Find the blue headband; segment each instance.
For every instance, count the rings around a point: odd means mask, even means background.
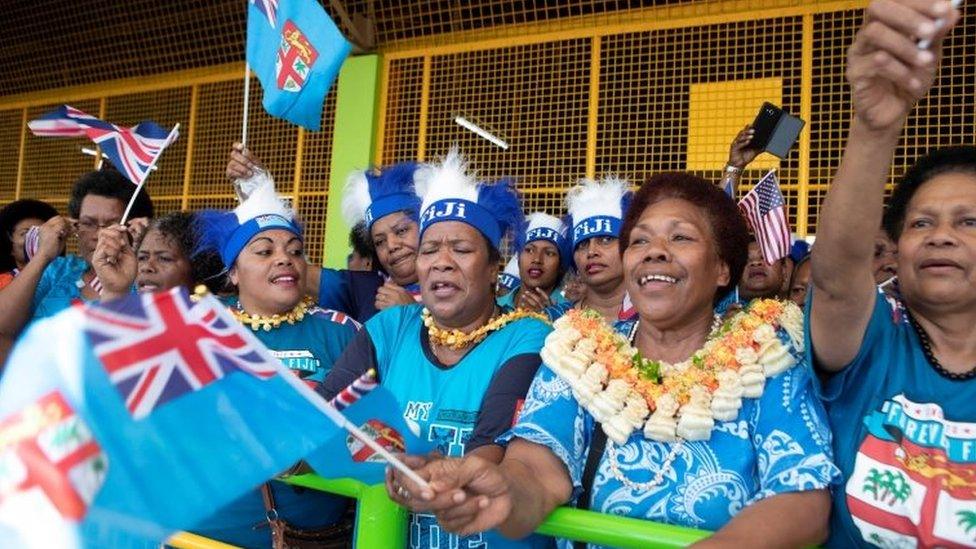
[[[593,216],[585,218],[573,226],[573,246],[574,248],[584,241],[588,239],[600,236],[604,236],[619,237],[620,232],[622,225],[622,219],[609,216]]]
[[[503,273],[499,275],[498,280],[499,285],[510,290],[515,288],[520,285],[520,278],[516,276],[507,273]]]
[[[539,240],[546,240],[552,242],[561,252],[566,239],[560,232],[548,227],[537,227],[537,228],[527,231],[525,241],[526,244]]]
[[[470,225],[483,234],[494,247],[498,250],[502,235],[501,227],[495,217],[485,208],[477,203],[462,199],[443,199],[433,202],[423,213],[420,220],[420,237],[433,224],[444,221],[459,221]]]
[[[302,233],[300,229],[294,222],[276,214],[269,214],[256,217],[242,224],[234,230],[230,237],[220,250],[220,254],[225,267],[230,268],[249,241],[257,234],[268,230],[279,229],[288,231],[302,238]]]
[[[391,194],[378,199],[371,203],[366,209],[364,219],[366,226],[368,232],[374,222],[385,216],[396,212],[405,210],[415,212],[419,209],[420,201],[419,197],[412,193],[403,192]]]

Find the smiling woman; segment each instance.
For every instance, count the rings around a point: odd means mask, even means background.
[[[801,314],[795,306],[771,301],[757,302],[725,324],[714,324],[713,305],[736,285],[744,267],[749,233],[732,199],[713,184],[689,173],[656,174],[637,193],[620,230],[624,282],[640,318],[612,329],[596,310],[572,311],[558,320],[541,353],[544,363],[533,382],[516,425],[496,442],[507,445],[500,465],[476,455],[437,462],[424,470],[436,489],[423,504],[434,511],[443,529],[463,535],[494,528],[515,539],[533,531],[555,507],[575,499],[580,508],[717,531],[703,546],[800,546],[818,543],[825,536],[829,504],[828,488],[838,473],[830,460],[829,435],[811,376],[803,364]]]
[[[232,212],[209,211],[200,212],[195,226],[199,253],[216,252],[220,256],[230,281],[237,288],[237,302],[233,312],[240,322],[254,330],[255,334],[281,362],[312,387],[317,388],[357,331],[358,325],[346,316],[313,306],[304,294],[304,284],[307,273],[302,230],[294,219],[294,213],[284,205],[275,192],[272,181],[268,180],[251,193],[239,207]],[[206,536],[242,546],[271,546],[271,528],[254,528],[255,524],[265,523],[275,516],[293,526],[307,530],[317,530],[320,537],[333,538],[339,543],[348,542],[349,526],[341,522],[349,503],[346,499],[318,492],[300,490],[273,480],[263,487],[264,494],[253,491],[198,524],[196,531]]]

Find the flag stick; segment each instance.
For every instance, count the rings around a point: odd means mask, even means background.
[[[151,171],[152,171],[162,154],[163,150],[162,148],[152,160],[146,171],[144,176],[137,186],[130,200],[119,223],[121,225],[125,225],[126,222],[136,199]],[[178,122],[170,132],[165,141],[166,145],[170,144],[177,133],[180,126]]]
[[[103,156],[99,145],[95,144],[96,158],[96,162],[95,169],[96,171],[101,170],[103,163]]]
[[[395,456],[376,442],[337,410],[328,402],[310,388],[299,378],[289,372],[282,374],[283,379],[311,402],[315,407],[321,411],[331,420],[340,427],[346,430],[374,451],[388,463],[406,476],[412,481],[420,486],[429,490],[429,484]]]
[[[242,136],[241,143],[246,146],[248,122],[249,102],[250,77],[249,72],[249,65],[246,61],[245,65],[244,78],[243,120],[242,125]]]

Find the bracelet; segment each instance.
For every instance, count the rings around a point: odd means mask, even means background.
[[[730,164],[726,164],[724,169],[724,173],[728,175],[739,175],[743,171],[742,168],[739,168]]]

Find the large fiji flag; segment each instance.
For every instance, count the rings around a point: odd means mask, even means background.
[[[314,131],[320,130],[324,99],[351,47],[335,24],[316,0],[250,0],[248,15],[247,61],[261,82],[264,93],[263,105],[268,113]]]
[[[34,135],[54,137],[87,137],[96,143],[117,169],[136,185],[142,183],[164,149],[179,137],[177,130],[167,131],[151,121],[144,121],[130,128],[119,127],[67,105],[63,105],[55,110],[29,122],[28,126]]]
[[[15,348],[0,384],[0,547],[118,547],[162,542],[176,531],[185,529],[292,465],[333,438],[343,439],[337,426],[322,409],[325,403],[286,369],[211,296],[193,300],[181,289],[163,293],[135,295],[116,302],[78,306],[32,326]]]
[[[785,212],[785,203],[779,185],[775,170],[770,170],[738,204],[740,209],[746,217],[753,230],[757,242],[767,264],[771,264],[786,256],[790,253],[791,243],[790,231]]]

